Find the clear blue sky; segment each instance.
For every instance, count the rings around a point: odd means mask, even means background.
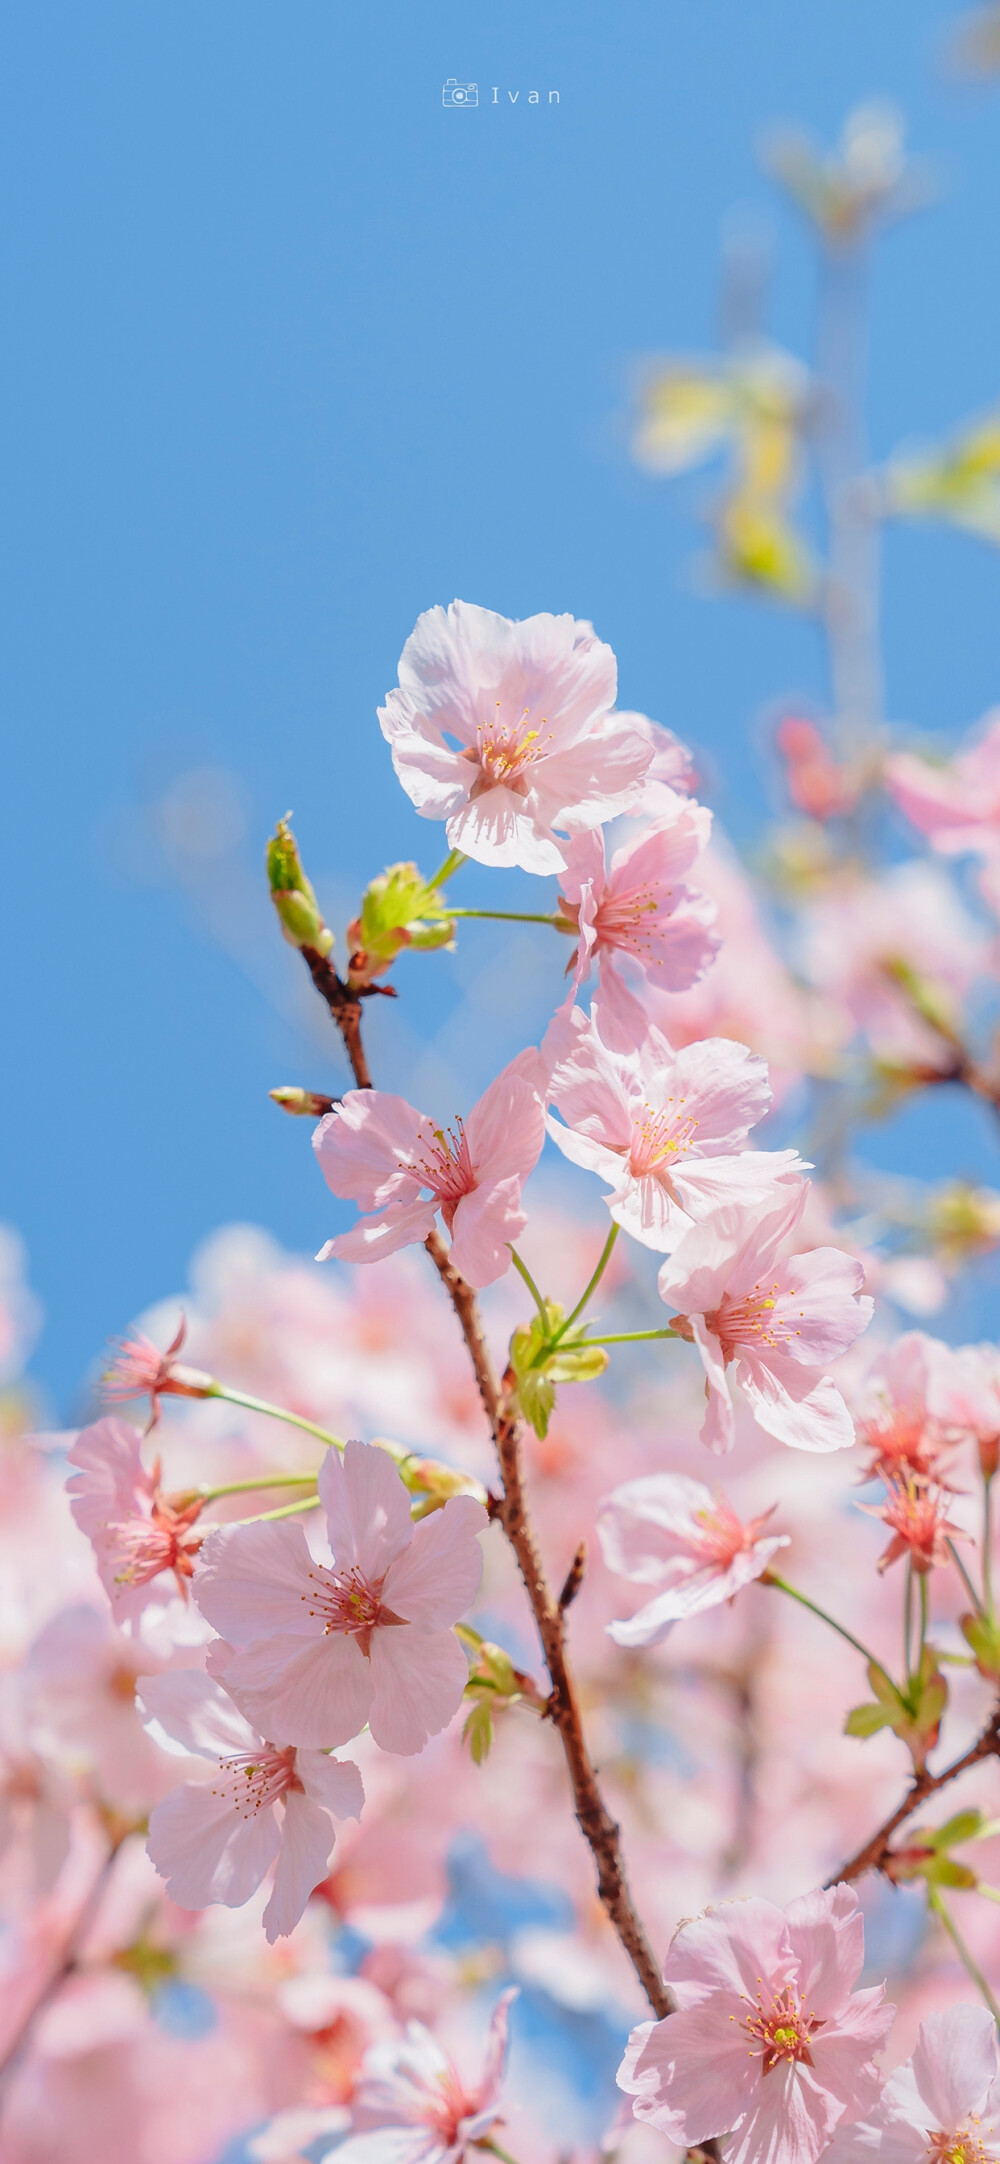
[[[5,818],[3,1216],[22,1228],[50,1320],[35,1367],[64,1413],[88,1360],[151,1299],[179,1287],[197,1239],[223,1220],[254,1219],[310,1252],[333,1225],[301,1130],[267,1103],[272,1082],[333,1080],[340,1068],[300,1013],[294,974],[252,881],[269,824],[291,805],[306,854],[335,903],[392,857],[438,846],[393,783],[374,713],[418,610],[458,594],[516,615],[551,607],[590,617],[620,655],[622,698],[672,725],[711,757],[719,816],[745,837],[764,786],[754,733],[763,703],[792,689],[823,697],[823,658],[808,626],[737,600],[709,604],[691,590],[692,492],[664,496],[627,473],[614,430],[631,355],[661,346],[704,347],[713,337],[719,235],[731,206],[771,206],[753,151],[767,123],[796,117],[828,141],[858,97],[889,94],[907,110],[914,146],[938,163],[943,201],[886,243],[876,305],[871,431],[876,451],[983,407],[999,390],[1000,91],[956,91],[935,64],[956,9],[933,0],[369,0],[8,0],[0,27],[0,251],[4,300],[2,725]],[[998,693],[997,557],[970,541],[918,528],[892,536],[886,582],[891,714],[923,730],[958,735]],[[462,958],[405,977],[410,1013],[379,1018],[382,1072],[400,1083],[423,1025],[445,1032],[469,985]],[[771,328],[798,350],[810,335],[813,277],[801,229],[774,206],[779,255]],[[208,766],[239,775],[243,805],[214,783],[223,838],[245,832],[243,873],[186,814],[177,776]],[[170,878],[171,834],[179,835],[229,952]],[[471,1070],[518,1027],[501,1013],[467,1051]],[[478,111],[442,110],[445,77],[481,85]]]

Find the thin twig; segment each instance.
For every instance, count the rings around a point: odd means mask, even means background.
[[[903,1800],[871,1837],[827,1882],[828,1886],[857,1879],[870,1870],[884,1871],[892,1836],[923,1802],[946,1787],[967,1769],[991,1756],[1000,1756],[1000,1705],[998,1705],[978,1739],[967,1751],[936,1775],[925,1769],[915,1776]]]

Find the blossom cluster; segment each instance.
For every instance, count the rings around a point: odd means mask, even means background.
[[[0,1687],[0,2056],[7,2095],[0,2164],[458,2163],[718,2153],[726,2164],[1000,2164],[1000,2008],[995,1995],[1000,1623],[993,1581],[993,1486],[1000,1464],[1000,1350],[963,1321],[962,1294],[1000,1242],[1000,1198],[965,1181],[893,1182],[850,1156],[849,1132],[930,1092],[962,1091],[995,1116],[1000,1082],[982,1042],[1000,909],[1000,722],[950,761],[790,711],[774,732],[792,823],[773,834],[764,900],[700,801],[694,754],[660,723],[618,704],[618,660],[589,623],[542,612],[519,622],[459,600],[420,616],[378,717],[396,776],[418,818],[444,830],[439,870],[396,863],[370,880],[340,953],[286,818],[268,846],[268,882],[285,944],[302,954],[351,1073],[273,1092],[284,1111],[313,1119],[318,1255],[306,1264],[244,1228],[218,1235],[196,1261],[183,1315],[165,1305],[116,1346],[80,1429],[44,1434],[20,1377],[37,1318],[14,1241],[0,1243],[5,1579]],[[734,472],[715,524],[725,577],[803,608],[821,605],[824,570],[794,524],[801,469],[825,405],[805,368],[758,345],[711,364],[672,361],[647,382],[635,457],[662,476],[723,448]],[[513,1039],[484,1089],[386,1090],[370,1071],[366,1004],[451,947],[476,917],[540,927],[553,960],[542,1008],[522,1024],[508,970]],[[856,114],[833,160],[788,139],[773,163],[834,251],[906,207],[908,172],[892,116]],[[942,457],[858,478],[858,515],[882,520],[949,503],[985,532],[990,506]],[[537,909],[475,908],[456,901],[465,863],[516,881]]]

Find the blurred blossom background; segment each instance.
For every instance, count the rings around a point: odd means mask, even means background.
[[[392,781],[375,714],[418,611],[458,593],[515,617],[548,608],[589,616],[620,657],[620,698],[673,728],[695,748],[701,794],[742,849],[766,852],[765,819],[788,811],[773,747],[777,717],[829,710],[828,651],[806,599],[820,510],[812,483],[794,503],[795,546],[766,602],[719,579],[711,532],[728,453],[670,483],[661,475],[686,460],[636,437],[633,408],[654,355],[704,356],[760,336],[806,361],[815,354],[818,275],[807,221],[773,173],[802,174],[792,126],[829,152],[852,109],[887,101],[906,125],[908,211],[879,240],[868,328],[846,363],[864,377],[865,459],[936,443],[990,409],[998,390],[996,19],[933,0],[849,0],[804,10],[789,0],[620,0],[505,0],[348,8],[332,0],[11,0],[0,26],[1,269],[10,331],[3,358],[5,855],[3,1214],[23,1235],[47,1321],[31,1366],[54,1418],[70,1417],[104,1337],[185,1278],[191,1252],[214,1225],[251,1219],[306,1255],[336,1226],[299,1131],[267,1102],[275,1082],[337,1087],[338,1048],[275,937],[260,869],[266,831],[288,807],[338,937],[374,869],[437,843]],[[956,743],[997,696],[997,560],[989,486],[965,526],[902,516],[888,524],[882,580],[886,724],[908,742]],[[481,924],[417,974],[400,966],[398,1005],[369,1019],[378,1073],[450,1114],[552,1012],[565,955],[524,925],[516,938],[517,1016],[499,927]],[[888,1181],[910,1170],[1000,1188],[996,1122],[970,1098],[929,1092],[863,1132],[855,1148]],[[796,491],[778,432],[761,447],[764,492]],[[480,85],[477,110],[442,107],[447,77]],[[752,555],[761,538],[734,519],[728,543]],[[818,928],[815,986],[829,997],[829,958]],[[958,970],[961,924],[940,966]],[[898,482],[919,507],[921,473]]]

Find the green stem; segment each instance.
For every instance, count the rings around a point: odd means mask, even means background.
[[[547,1333],[550,1320],[548,1310],[530,1272],[512,1244],[509,1250],[515,1266],[530,1292],[535,1302]]]
[[[474,2148],[482,2150],[499,2160],[499,2164],[516,2164],[516,2160],[504,2149],[490,2137],[473,2143]]]
[[[887,1681],[891,1681],[884,1667],[864,1644],[807,1596],[775,1572],[768,1570],[761,1575],[760,1584],[773,1586],[798,1602],[825,1623],[859,1652],[868,1664],[874,1667]]]
[[[920,1635],[916,1672],[921,1674],[925,1643],[927,1639],[929,1619],[929,1577],[927,1573],[919,1573]]]
[[[545,924],[555,928],[575,931],[576,927],[572,926],[554,914],[528,913],[511,911],[489,910],[465,907],[457,907],[449,910],[448,915],[454,918],[474,918],[497,921]]]
[[[560,1327],[553,1340],[554,1345],[558,1343],[587,1306],[606,1269],[618,1236],[619,1226],[613,1221],[599,1260],[592,1276],[576,1306]]]
[[[982,1562],[983,1598],[987,1616],[991,1622],[995,1621],[992,1573],[992,1519],[991,1504],[992,1474],[984,1478]]]
[[[977,1614],[983,1614],[982,1605],[979,1596],[954,1542],[948,1538],[947,1545],[956,1568],[964,1584]]]
[[[316,1474],[293,1475],[276,1473],[193,1491],[202,1503],[207,1504],[222,1497],[245,1492],[299,1486],[316,1487]]]
[[[676,1338],[679,1334],[670,1327],[640,1331],[618,1333],[602,1336],[587,1336],[585,1341],[587,1345],[605,1346],[618,1344],[649,1341],[670,1338]]]
[[[928,1904],[938,1916],[964,1968],[989,2009],[999,2029],[1000,2027],[1000,2009],[987,1981],[961,1936],[937,1888],[930,1886],[928,1890]]]
[[[205,1392],[206,1398],[217,1398],[294,1426],[343,1453],[346,1446],[344,1440],[333,1435],[323,1428],[303,1417],[246,1393],[242,1393],[220,1383],[214,1382]]]
[[[316,1494],[303,1500],[235,1522],[242,1526],[281,1519],[313,1510],[320,1507],[320,1496]]]
[[[438,889],[447,882],[466,860],[465,856],[462,852],[452,849],[436,873],[427,883],[428,888]]]
[[[911,1656],[913,1617],[913,1575],[912,1556],[908,1555],[906,1564],[903,1620],[903,1640],[904,1662],[907,1686],[912,1683],[913,1671]]]

